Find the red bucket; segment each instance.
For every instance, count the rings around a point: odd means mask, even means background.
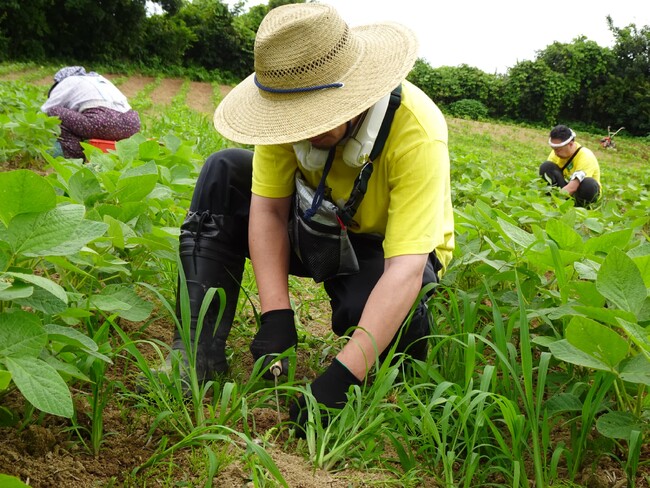
[[[115,147],[116,141],[109,140],[95,139],[89,139],[88,143],[100,149],[104,152],[106,152],[110,149],[115,150]]]

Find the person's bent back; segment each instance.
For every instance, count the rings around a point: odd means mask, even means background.
[[[60,69],[54,76],[54,83],[49,92],[47,101],[42,105],[41,110],[49,115],[58,117],[61,121],[61,133],[58,141],[63,156],[67,158],[85,158],[80,142],[88,139],[123,140],[140,131],[140,121],[139,114],[131,108],[126,97],[110,80],[93,72],[87,73],[83,67],[74,66]]]

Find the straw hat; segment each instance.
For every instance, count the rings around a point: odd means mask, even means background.
[[[345,123],[374,104],[406,78],[417,57],[417,41],[414,34],[406,27],[392,22],[350,28],[333,7],[325,4],[286,4],[270,11],[260,25],[255,42],[255,72],[234,88],[217,107],[214,116],[215,127],[224,137],[240,143],[265,145],[295,142],[313,137]]]

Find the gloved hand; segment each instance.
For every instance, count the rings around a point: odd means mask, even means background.
[[[264,360],[264,372],[263,377],[267,379],[273,379],[273,375],[269,369],[270,365],[275,362],[275,355],[281,354],[288,349],[297,345],[297,334],[294,319],[294,313],[292,309],[282,309],[278,310],[273,310],[262,314],[259,329],[250,346],[250,350],[255,361],[263,356],[267,356]],[[282,374],[286,374],[288,367],[288,361],[285,357],[282,361]]]
[[[317,402],[322,404],[329,408],[341,408],[347,403],[347,393],[350,386],[355,385],[360,386],[362,382],[355,376],[339,361],[335,358],[327,370],[312,382],[311,387],[311,391]],[[289,414],[290,420],[297,424],[296,431],[296,435],[303,438],[306,436],[305,425],[308,419],[308,415],[305,397],[301,396],[291,404]],[[326,426],[327,418],[321,418],[324,427]]]

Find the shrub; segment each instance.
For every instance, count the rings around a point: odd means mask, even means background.
[[[451,115],[458,118],[477,120],[488,118],[488,109],[484,104],[477,100],[469,99],[461,99],[451,104],[448,110]]]

